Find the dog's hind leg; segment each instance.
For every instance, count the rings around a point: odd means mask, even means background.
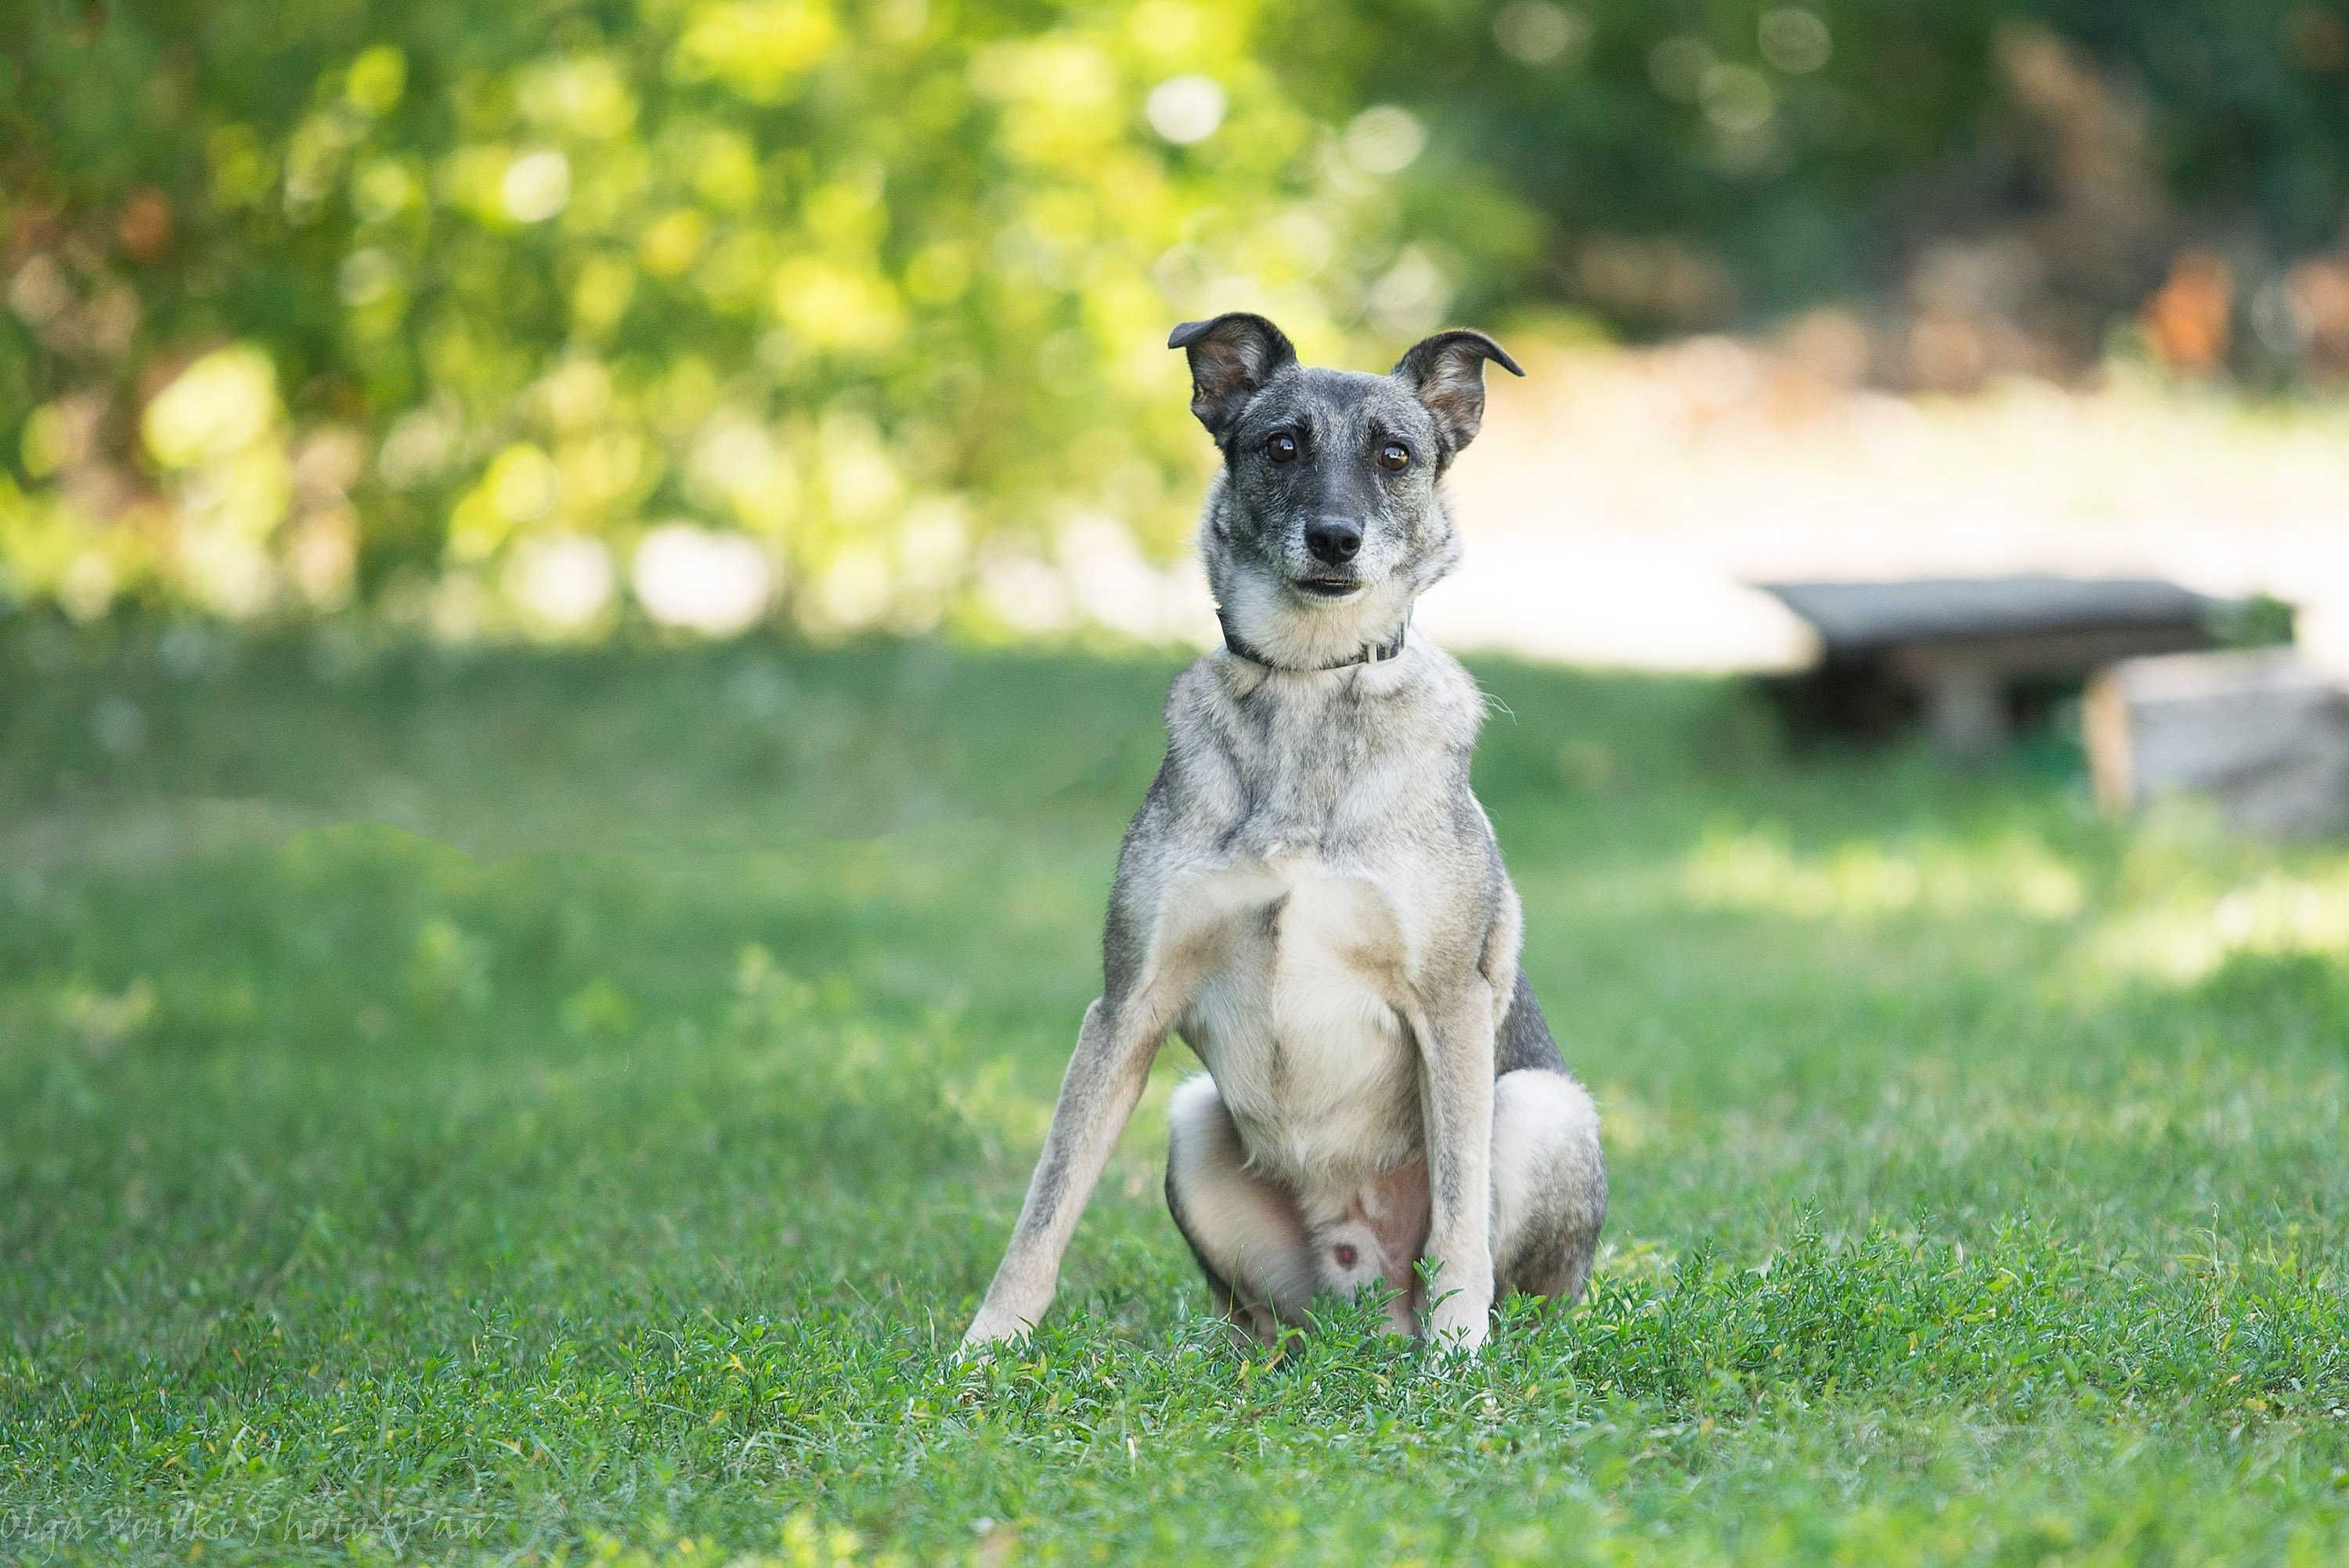
[[[1217,1310],[1261,1341],[1275,1338],[1280,1324],[1300,1322],[1317,1284],[1311,1243],[1294,1198],[1282,1188],[1247,1171],[1239,1134],[1210,1077],[1200,1073],[1177,1087],[1170,1104],[1166,1194],[1172,1215],[1205,1274]]]
[[[1582,1086],[1562,1072],[1522,1068],[1500,1075],[1495,1085],[1492,1161],[1494,1213],[1492,1232],[1497,1295],[1515,1291],[1564,1304],[1576,1300],[1587,1284],[1608,1198],[1596,1108]]]

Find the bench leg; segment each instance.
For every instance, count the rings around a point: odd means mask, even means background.
[[[2002,682],[1989,670],[1977,665],[1951,664],[1935,668],[1924,680],[1927,729],[1937,747],[1952,756],[1978,758],[1996,752],[2008,743],[2010,731]]]

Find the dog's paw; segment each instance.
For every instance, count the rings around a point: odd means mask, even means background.
[[[1030,1323],[1007,1314],[991,1312],[983,1308],[969,1326],[956,1352],[957,1363],[972,1366],[983,1365],[991,1358],[998,1346],[1017,1346],[1026,1341],[1032,1326]]]
[[[1480,1353],[1488,1337],[1490,1324],[1489,1300],[1478,1300],[1472,1293],[1455,1290],[1438,1299],[1430,1314],[1427,1335],[1430,1346],[1444,1357],[1474,1358]]]
[[[1480,1326],[1474,1329],[1433,1330],[1427,1341],[1438,1363],[1466,1363],[1481,1357],[1488,1333]]]

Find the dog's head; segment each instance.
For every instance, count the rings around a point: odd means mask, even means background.
[[[1459,547],[1436,485],[1481,426],[1485,399],[1483,366],[1487,359],[1523,375],[1508,354],[1484,334],[1454,330],[1426,337],[1384,376],[1302,366],[1284,333],[1261,315],[1236,313],[1176,326],[1168,346],[1186,350],[1193,380],[1191,407],[1223,451],[1226,465],[1207,510],[1201,541],[1212,583],[1227,618],[1239,617],[1250,641],[1308,659],[1387,637],[1415,595],[1455,562]]]

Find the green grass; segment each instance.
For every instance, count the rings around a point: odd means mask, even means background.
[[[1190,1062],[1172,1048],[1075,1241],[1058,1307],[1029,1352],[962,1375],[947,1356],[997,1260],[1095,969],[1098,917],[1120,830],[1155,763],[1167,662],[961,655],[933,645],[476,656],[324,643],[237,651],[183,635],[102,654],[26,631],[0,664],[0,1560],[540,1560],[1269,1563],[2339,1563],[2349,1549],[2349,853],[2233,844],[2185,816],[2127,830],[2097,820],[2060,745],[1966,777],[1910,755],[1784,758],[1735,687],[1496,666],[1478,781],[1526,900],[1526,967],[1605,1116],[1615,1201],[1594,1295],[1573,1314],[1506,1324],[1480,1365],[1439,1368],[1344,1312],[1274,1358],[1223,1346],[1157,1191],[1165,1089]]]

